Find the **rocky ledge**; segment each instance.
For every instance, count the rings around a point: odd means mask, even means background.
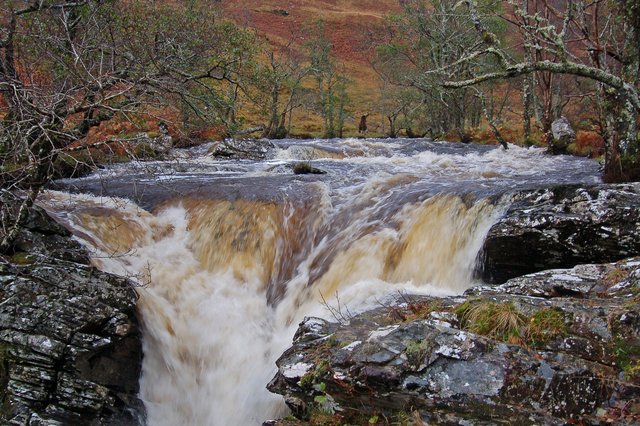
[[[518,192],[512,196],[510,206],[502,217],[490,230],[483,246],[481,260],[483,281],[491,283],[502,283],[511,278],[546,269],[571,267],[579,264],[612,262],[640,254],[640,184],[576,186],[572,185]]]
[[[0,423],[14,425],[135,425],[143,423],[144,409],[137,397],[142,352],[139,327],[135,315],[136,293],[127,280],[103,273],[90,266],[86,251],[72,240],[66,230],[55,223],[41,210],[35,208],[14,245],[12,255],[0,256],[0,399]]]
[[[293,344],[277,362],[278,372],[268,387],[273,392],[282,394],[295,417],[266,423],[271,425],[392,424],[440,424],[444,425],[543,424],[639,424],[640,414],[640,257],[612,264],[578,266],[572,269],[546,271],[510,280],[501,286],[472,288],[460,297],[438,298],[403,296],[400,301],[351,317],[347,324],[333,323],[317,318],[307,318],[301,323]]]

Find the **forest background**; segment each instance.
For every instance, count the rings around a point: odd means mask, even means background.
[[[0,146],[2,187],[24,187],[34,193],[51,178],[70,173],[58,163],[63,162],[74,172],[82,165],[157,155],[155,148],[136,143],[142,134],[150,139],[169,134],[174,146],[182,147],[229,137],[423,137],[455,141],[549,146],[554,153],[566,152],[603,159],[605,181],[638,180],[638,135],[640,39],[640,3],[634,0],[366,0],[230,1],[2,0],[0,40]],[[550,125],[561,116],[567,117],[578,133],[569,146],[554,146]]]

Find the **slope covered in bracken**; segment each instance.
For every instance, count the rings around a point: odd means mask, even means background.
[[[367,37],[367,32],[381,28],[385,18],[389,13],[400,12],[400,3],[396,0],[301,0],[284,2],[276,0],[266,0],[258,3],[251,0],[241,0],[230,2],[223,2],[223,8],[226,14],[241,24],[252,27],[275,43],[285,43],[293,37],[300,44],[304,43],[304,30],[320,20],[324,22],[326,36],[332,41],[337,57],[346,63],[365,62],[366,56],[363,51],[363,45]]]
[[[324,35],[332,42],[334,54],[345,74],[352,82],[348,91],[352,100],[353,114],[374,108],[377,77],[369,63],[374,47],[373,39],[383,30],[386,17],[390,14],[402,12],[399,0],[301,0],[289,1],[267,0],[256,2],[252,0],[222,1],[223,14],[241,25],[253,28],[273,45],[287,45],[291,40],[296,48],[303,49],[308,37],[308,30],[320,21],[324,22]]]

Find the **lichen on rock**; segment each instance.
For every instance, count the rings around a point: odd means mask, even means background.
[[[463,297],[432,298],[405,295],[392,308],[404,311],[391,317],[389,307],[381,307],[356,316],[347,324],[336,324],[316,318],[307,318],[301,324],[293,345],[277,362],[279,371],[267,388],[284,395],[287,402],[294,401],[298,423],[281,421],[278,425],[335,423],[313,423],[320,407],[315,401],[320,397],[330,397],[337,408],[330,421],[364,424],[367,419],[383,419],[369,424],[390,424],[409,413],[428,424],[563,424],[567,422],[635,424],[640,418],[640,412],[621,412],[621,407],[636,407],[639,400],[640,375],[636,372],[640,352],[640,263],[637,258],[613,264],[584,265],[571,269],[546,271],[518,278],[496,287],[482,286],[470,289]],[[474,327],[473,321],[487,321],[486,316],[465,316],[473,306],[490,308],[490,314],[495,317],[516,312],[521,320],[513,322],[513,333],[496,332],[486,325]],[[287,372],[303,364],[307,372],[303,378],[291,377]],[[504,312],[495,307],[508,305]],[[571,283],[577,287],[569,292]]]
[[[144,409],[137,397],[142,352],[138,322],[135,316],[136,292],[128,280],[101,272],[89,265],[86,251],[70,238],[70,234],[39,209],[33,209],[13,247],[16,253],[29,253],[30,261],[15,263],[15,256],[0,256],[0,397],[2,401],[0,420],[3,424],[18,425],[103,425],[137,425],[144,423]]]

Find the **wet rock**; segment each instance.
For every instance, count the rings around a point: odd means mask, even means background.
[[[490,230],[483,246],[481,258],[481,277],[489,283],[502,283],[511,278],[538,271],[556,268],[569,268],[579,264],[599,262],[611,262],[640,254],[640,222],[637,215],[640,210],[640,185],[636,184],[618,185],[567,186],[519,192],[513,195],[513,202],[503,217]]]
[[[364,424],[380,415],[392,423],[408,415],[429,424],[567,424],[605,424],[615,419],[616,424],[635,424],[640,418],[640,411],[618,416],[620,406],[633,407],[639,400],[640,368],[640,258],[614,264],[584,265],[571,269],[549,271],[515,279],[496,287],[482,286],[471,289],[462,297],[437,298],[404,296],[394,307],[383,307],[357,315],[346,324],[336,324],[317,319],[305,319],[293,344],[277,362],[279,371],[267,388],[295,403],[297,422],[281,421],[277,425],[314,424],[312,418],[328,414],[323,404],[330,400],[332,419],[352,424]],[[491,306],[493,316],[513,324],[507,331],[486,328],[482,322],[491,320],[476,315],[483,306]]]
[[[270,141],[262,139],[255,140],[251,139],[242,140],[228,139],[221,142],[216,143],[210,147],[209,153],[214,157],[222,159],[247,160],[262,160],[266,158],[270,152],[275,148],[274,144]]]
[[[89,265],[87,253],[70,238],[66,230],[55,223],[41,209],[34,209],[13,246],[14,255],[0,257],[0,396],[3,402],[0,419],[3,424],[20,425],[95,425],[135,425],[143,423],[144,409],[137,397],[142,353],[139,327],[135,314],[136,294],[129,281],[98,271]]]
[[[551,153],[556,154],[565,154],[569,145],[574,142],[576,138],[576,134],[571,125],[566,117],[563,116],[552,122],[551,128],[553,139],[550,148]]]
[[[327,172],[323,170],[317,168],[306,162],[300,162],[295,164],[294,164],[292,168],[294,174],[326,174]]]

